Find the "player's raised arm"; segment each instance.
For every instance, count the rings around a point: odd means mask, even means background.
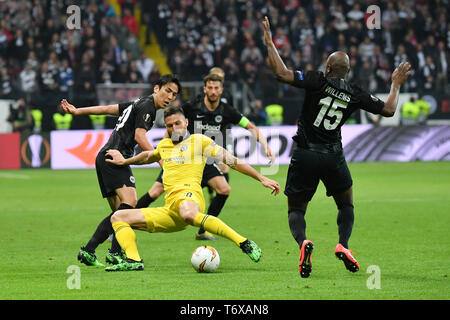
[[[282,60],[272,40],[272,34],[270,28],[270,24],[267,15],[262,22],[264,31],[264,39],[268,52],[268,57],[270,66],[274,74],[279,81],[291,84],[294,80],[294,72],[288,69]]]
[[[394,71],[392,75],[392,82],[390,92],[386,101],[384,107],[381,112],[381,115],[388,117],[392,117],[396,110],[398,102],[399,94],[401,86],[405,83],[411,72],[410,73],[411,66],[409,62],[402,62]]]
[[[159,154],[156,150],[146,151],[142,152],[137,155],[127,159],[126,160],[118,150],[110,149],[106,151],[106,156],[111,156],[113,159],[105,159],[105,161],[113,164],[121,166],[126,165],[140,165],[152,163],[159,161],[161,159]]]
[[[224,148],[216,146],[216,151],[214,157],[217,160],[223,162],[235,170],[259,181],[263,184],[263,186],[272,190],[272,194],[277,195],[280,190],[280,186],[277,182],[266,177],[261,174],[248,164],[234,156],[226,150]]]
[[[63,99],[60,104],[61,109],[66,113],[69,113],[76,116],[83,115],[103,115],[101,114],[108,115],[119,115],[119,106],[118,104],[102,106],[94,106],[81,108],[77,108],[73,105],[69,103],[66,99]]]

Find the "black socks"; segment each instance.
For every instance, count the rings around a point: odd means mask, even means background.
[[[114,233],[110,219],[114,212],[113,212],[102,220],[98,226],[96,230],[87,244],[84,249],[89,252],[94,253],[96,248],[107,239],[110,235]],[[120,252],[121,248],[114,236],[113,238],[111,252]],[[133,207],[125,203],[121,203],[118,209],[119,210],[129,209],[133,209]]]
[[[348,241],[351,235],[354,221],[354,208],[352,204],[346,204],[339,207],[339,211],[338,214],[337,219],[339,238],[339,243],[343,245],[346,248],[348,248]]]
[[[306,232],[305,234],[306,226],[306,222],[304,217],[305,215],[305,211],[298,209],[294,209],[296,210],[292,210],[288,211],[288,219],[291,232],[294,238],[297,242],[300,248],[305,238],[306,240]]]
[[[137,208],[146,208],[156,199],[151,198],[147,191],[138,201],[136,207]]]

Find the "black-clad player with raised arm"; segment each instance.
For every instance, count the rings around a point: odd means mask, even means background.
[[[103,266],[95,257],[95,249],[114,233],[110,220],[111,216],[115,211],[135,208],[137,201],[135,182],[130,166],[117,166],[106,162],[106,151],[110,149],[117,149],[127,158],[134,156],[134,149],[137,144],[144,151],[154,150],[146,136],[146,132],[152,128],[156,115],[156,110],[165,108],[176,99],[177,94],[181,91],[181,86],[177,77],[173,75],[163,75],[153,88],[153,94],[141,97],[135,101],[103,106],[77,108],[65,100],[61,100],[61,107],[64,112],[75,115],[106,114],[118,116],[116,125],[109,139],[97,155],[95,165],[102,196],[108,200],[112,213],[101,221],[88,243],[79,250],[78,260],[87,265]],[[122,252],[117,240],[113,237],[112,246],[106,257],[106,262],[116,264],[122,261]]]
[[[266,16],[263,21],[264,39],[267,49],[270,66],[278,81],[305,89],[305,97],[301,113],[298,120],[298,132],[293,138],[296,144],[289,167],[284,194],[288,197],[288,219],[291,232],[300,247],[299,270],[301,277],[309,277],[311,270],[311,256],[313,249],[313,243],[307,239],[305,232],[306,226],[305,215],[308,204],[315,193],[320,180],[324,183],[328,196],[332,196],[338,209],[337,223],[338,227],[339,241],[335,249],[335,256],[343,261],[347,269],[352,272],[359,271],[359,264],[348,248],[348,242],[353,228],[354,216],[352,178],[343,153],[341,138],[341,127],[355,110],[360,109],[387,117],[392,117],[396,111],[400,88],[408,78],[411,65],[407,62],[401,63],[392,75],[392,84],[386,103],[353,84],[348,83],[345,79],[350,69],[349,57],[343,52],[334,52],[328,57],[324,73],[316,71],[302,72],[287,69],[272,41],[269,21]]]

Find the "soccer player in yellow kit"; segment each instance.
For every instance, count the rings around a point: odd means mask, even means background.
[[[164,173],[163,183],[166,194],[164,207],[120,210],[115,212],[110,219],[117,239],[127,257],[121,263],[107,267],[105,271],[121,271],[144,270],[144,264],[138,252],[134,229],[152,232],[177,232],[185,229],[190,225],[201,227],[210,232],[224,237],[232,241],[255,262],[259,262],[261,255],[261,249],[252,241],[240,235],[217,217],[203,214],[205,207],[205,202],[201,186],[203,170],[208,157],[212,157],[224,162],[234,169],[259,181],[266,187],[272,190],[272,194],[279,194],[280,186],[276,181],[266,178],[245,162],[241,161],[216,144],[212,139],[200,134],[189,135],[187,129],[188,121],[184,115],[183,109],[179,107],[170,107],[164,110],[164,119],[169,138],[162,139],[155,150],[143,152],[131,158],[125,159],[118,150],[108,150],[107,154],[112,158],[105,161],[118,165],[145,164],[156,162],[162,160]]]

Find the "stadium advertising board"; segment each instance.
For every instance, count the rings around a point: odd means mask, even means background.
[[[421,126],[399,127],[378,127],[370,125],[347,125],[342,128],[342,139],[345,153],[349,162],[374,161],[427,161],[450,160],[450,126]],[[51,168],[56,169],[71,169],[94,168],[96,154],[106,142],[112,130],[70,130],[68,131],[52,131],[51,136]],[[261,132],[267,137],[270,147],[277,157],[276,161],[272,166],[289,164],[294,141],[290,138],[296,133],[296,126],[282,126],[280,127],[260,127]],[[234,143],[234,151],[235,155],[253,165],[268,165],[269,161],[260,146],[252,137],[250,132],[239,127],[234,127],[231,131]],[[154,146],[164,137],[165,129],[155,128],[146,133],[149,140]],[[153,168],[158,164],[152,164]]]
[[[4,134],[0,134],[0,148],[1,152],[0,161],[0,169],[20,169],[20,133],[16,132],[14,133]]]

